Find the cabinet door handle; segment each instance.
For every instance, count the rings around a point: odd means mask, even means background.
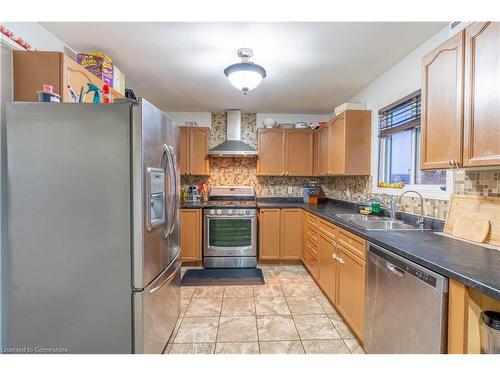
[[[344,262],[343,258],[337,256],[337,261],[341,264],[345,264],[345,260]]]

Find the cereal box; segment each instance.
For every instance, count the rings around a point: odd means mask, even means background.
[[[102,53],[94,52],[96,53],[81,53],[77,55],[77,62],[84,67],[89,71],[95,75],[105,83],[113,87],[113,62],[111,58],[106,55]]]

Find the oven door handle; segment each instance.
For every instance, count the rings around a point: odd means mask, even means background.
[[[252,219],[256,217],[256,215],[215,215],[205,215],[205,218],[210,218],[208,219],[214,218],[233,219]]]

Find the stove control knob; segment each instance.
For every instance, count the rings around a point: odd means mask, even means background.
[[[222,214],[222,210],[219,209],[216,211],[217,215],[221,215]]]
[[[214,215],[215,214],[215,210],[212,209],[209,211],[210,215]]]
[[[245,211],[246,210],[241,209],[243,210],[239,210],[239,215],[244,215]]]
[[[233,214],[233,210],[231,209],[230,208],[227,212],[228,215],[232,215]]]

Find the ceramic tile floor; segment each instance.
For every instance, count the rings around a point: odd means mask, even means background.
[[[344,354],[360,354],[364,351],[348,327],[334,309],[310,276],[302,266],[283,266],[259,266],[263,271],[266,284],[262,286],[236,286],[182,287],[181,291],[182,297],[181,314],[165,352],[171,354]]]

